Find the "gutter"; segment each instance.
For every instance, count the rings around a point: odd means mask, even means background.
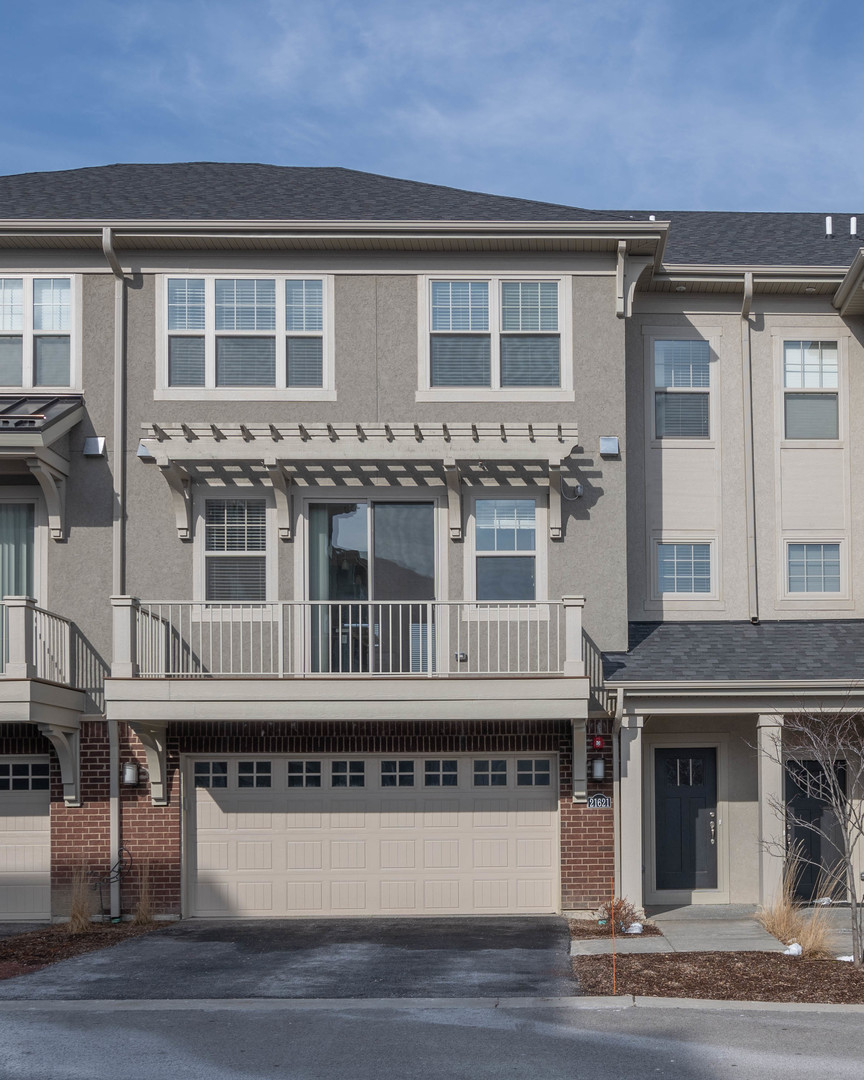
[[[744,277],[744,293],[741,311],[742,396],[744,445],[745,499],[749,616],[751,623],[758,623],[759,619],[756,524],[755,481],[752,387],[752,355],[750,325],[750,314],[753,297],[753,272],[745,272]]]
[[[841,316],[846,315],[848,306],[855,295],[864,284],[864,248],[860,248],[856,254],[843,280],[838,287],[832,302],[834,307],[840,312]]]
[[[126,421],[125,408],[126,389],[125,352],[126,279],[113,247],[113,235],[110,227],[103,227],[102,232],[102,250],[114,276],[114,399],[113,452],[114,512],[112,526],[112,596],[124,595],[126,586],[125,555],[126,483]],[[109,743],[109,841],[112,860],[118,858],[121,845],[120,760],[119,736],[117,723],[106,719]],[[119,876],[112,873],[110,888],[110,912],[112,920],[121,918],[121,900]]]

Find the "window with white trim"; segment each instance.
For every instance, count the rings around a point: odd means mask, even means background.
[[[706,439],[710,437],[710,346],[707,340],[684,339],[680,340],[655,340],[653,359],[654,415],[655,435],[657,439],[673,438]]]
[[[322,784],[322,769],[320,760],[307,760],[303,761],[296,760],[287,762],[287,787],[321,788]]]
[[[476,498],[474,504],[475,596],[478,601],[518,602],[535,600],[537,595],[537,509],[535,500],[526,498]]]
[[[266,600],[266,504],[264,499],[207,499],[205,505],[205,601],[227,603],[258,603]]]
[[[711,543],[669,542],[661,541],[656,544],[657,589],[659,595],[674,594],[682,594],[686,596],[703,596],[712,593],[711,572]]]
[[[327,331],[328,286],[325,278],[276,277],[236,278],[206,275],[190,277],[167,277],[165,287],[165,322],[167,334],[166,388],[174,389],[265,389],[310,391],[326,389],[330,376]]]
[[[199,761],[194,763],[194,788],[228,788],[228,761]]]
[[[381,787],[413,787],[415,780],[415,766],[413,760],[382,760],[380,777]]]
[[[498,787],[507,785],[507,759],[476,759],[473,763],[473,783],[475,787]]]
[[[73,278],[69,277],[17,275],[0,277],[0,387],[29,388],[70,388],[75,382]]]
[[[365,786],[365,762],[361,760],[334,760],[331,764],[331,787],[336,788],[361,788]]]
[[[517,759],[516,786],[550,786],[551,780],[551,764],[550,759]]]
[[[471,388],[502,389],[539,388],[562,388],[561,282],[557,280],[503,280],[495,277],[473,280],[430,280],[429,285],[429,387],[435,389]]]
[[[839,378],[838,345],[837,341],[816,341],[795,340],[783,342],[784,428],[785,439],[839,439],[839,407],[838,396]]]
[[[424,762],[424,783],[426,787],[455,787],[458,783],[458,764],[456,759],[429,759]]]
[[[788,542],[787,547],[787,585],[789,594],[814,594],[841,593],[840,543],[832,543]]]
[[[238,788],[270,788],[272,781],[272,762],[265,760],[256,761],[238,761]]]

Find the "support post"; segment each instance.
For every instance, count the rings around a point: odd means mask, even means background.
[[[559,540],[563,539],[562,522],[562,464],[560,460],[550,459],[548,466],[549,484],[549,534],[551,540]]]
[[[582,614],[585,603],[585,598],[580,596],[565,596],[562,600],[564,611],[565,651],[564,655],[563,672],[564,676],[579,677],[585,677],[585,665],[583,655]]]
[[[5,676],[10,679],[30,679],[38,677],[34,643],[35,598],[24,596],[7,596],[3,600],[6,609],[8,657],[5,668]]]
[[[619,845],[620,857],[619,894],[640,908],[643,903],[643,746],[642,735],[644,723],[644,716],[623,715],[620,732],[619,781],[620,835]]]
[[[587,803],[587,765],[586,718],[571,720],[572,750],[572,796],[574,803]]]
[[[111,676],[115,678],[133,678],[138,675],[137,638],[137,627],[140,605],[138,598],[127,596],[112,596],[111,601],[113,612],[113,650],[111,670]]]
[[[159,460],[158,465],[162,474],[169,486],[175,513],[175,522],[179,539],[184,542],[192,541],[192,516],[191,479],[187,471],[181,466],[174,462],[163,463]]]
[[[273,460],[267,460],[266,465],[273,489],[277,520],[278,535],[280,540],[287,542],[293,540],[292,523],[292,478],[280,462]]]
[[[460,542],[463,538],[462,521],[462,485],[458,465],[454,459],[444,459],[444,466],[445,478],[447,490],[449,535],[451,540]]]
[[[785,806],[785,771],[781,755],[783,717],[775,714],[757,716],[759,864],[760,904],[767,905],[777,898],[782,887],[785,845],[785,822],[778,812],[778,808]]]
[[[52,723],[37,722],[36,727],[52,744],[60,765],[64,801],[67,806],[78,807],[82,805],[80,789],[80,733],[78,727],[69,727]]]

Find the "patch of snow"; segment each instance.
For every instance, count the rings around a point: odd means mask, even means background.
[[[839,961],[850,962],[854,962],[854,957],[851,955],[843,955],[835,957]]]
[[[826,906],[831,905],[833,901],[831,897],[823,897],[813,901],[814,906]]]
[[[800,944],[793,942],[784,950],[784,955],[793,956],[801,956],[803,951]]]
[[[626,929],[625,933],[630,934],[639,934],[643,933],[643,925],[638,922],[634,922]]]

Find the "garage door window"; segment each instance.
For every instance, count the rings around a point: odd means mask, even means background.
[[[238,766],[238,788],[271,788],[271,761],[239,761]]]
[[[331,782],[333,788],[361,788],[365,786],[365,763],[361,761],[342,761],[332,761]]]
[[[227,761],[206,761],[194,763],[194,787],[199,788],[227,788],[228,774]]]
[[[288,761],[288,774],[287,783],[288,787],[308,787],[321,788],[321,761]]]
[[[505,759],[479,759],[474,761],[473,779],[475,787],[506,786],[507,782],[507,763]]]
[[[550,759],[518,759],[517,764],[517,786],[539,786],[546,787],[550,786]]]
[[[414,787],[414,762],[410,760],[386,760],[381,762],[381,787]]]
[[[49,790],[49,763],[7,763],[0,765],[0,791],[10,791]]]
[[[424,782],[426,787],[456,787],[458,780],[457,761],[453,759],[440,759],[436,760],[426,760],[425,765],[425,773]]]

